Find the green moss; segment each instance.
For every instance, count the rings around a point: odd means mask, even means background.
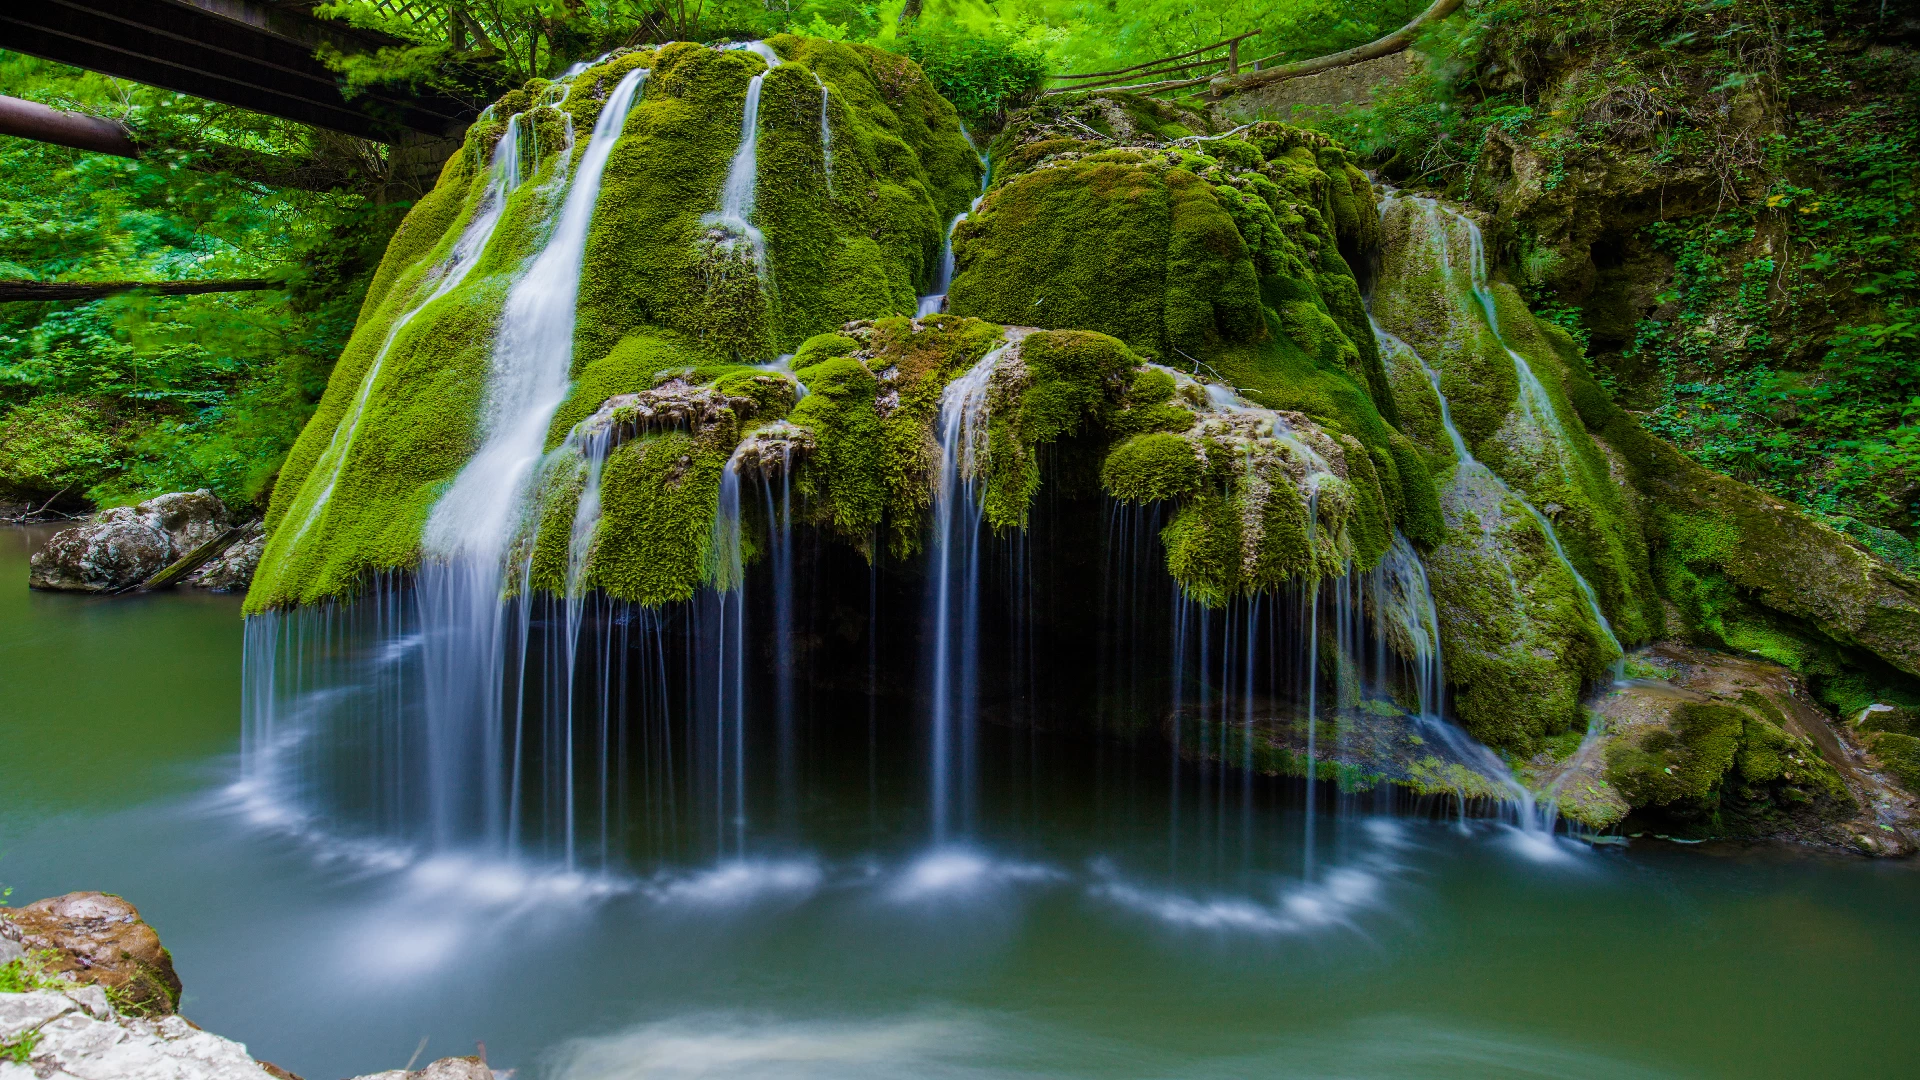
[[[1132,382],[1139,360],[1121,342],[1106,335],[1081,331],[1042,331],[1021,340],[1017,361],[998,368],[989,392],[983,516],[995,529],[1024,528],[1031,499],[1040,486],[1039,449],[1091,426],[1098,426]]]
[[[602,477],[603,524],[591,568],[592,583],[613,597],[649,605],[688,600],[712,572],[709,562],[721,475],[729,453],[684,433],[668,433],[623,445],[608,456]]]
[[[1894,732],[1877,732],[1870,735],[1867,741],[1871,751],[1899,781],[1910,792],[1920,791],[1920,738]]]
[[[477,445],[477,410],[487,379],[493,325],[508,287],[542,243],[565,184],[557,170],[570,169],[588,140],[576,138],[570,158],[558,154],[565,120],[580,134],[590,130],[613,84],[638,65],[652,72],[609,157],[586,246],[573,356],[577,385],[553,423],[550,445],[612,394],[644,390],[671,369],[748,394],[762,416],[784,410],[778,381],[736,370],[740,359],[764,360],[852,319],[910,311],[939,251],[945,221],[968,205],[979,171],[956,117],[910,61],[867,48],[781,36],[773,44],[790,62],[766,75],[762,100],[756,221],[766,238],[767,273],[718,251],[699,219],[714,208],[738,137],[745,86],[765,65],[750,53],[683,44],[626,52],[580,75],[561,106],[529,112],[537,168],[511,199],[488,248],[465,283],[408,323],[383,362],[358,424],[360,391],[390,328],[431,286],[429,269],[444,259],[483,191],[486,157],[505,129],[504,120],[483,120],[395,237],[323,402],[284,466],[269,514],[270,541],[248,603],[250,611],[350,592],[365,572],[416,566],[421,532],[432,505]],[[821,144],[819,76],[828,86],[834,158],[830,183]],[[500,116],[535,100],[525,87],[502,99]]]
[[[1683,835],[1762,835],[1777,832],[1786,821],[1835,820],[1858,809],[1838,773],[1809,741],[1789,733],[1785,716],[1764,694],[1746,689],[1737,703],[1683,702],[1674,707],[1669,721],[1608,747],[1606,775],[1637,813]]]
[[[797,349],[790,366],[796,371],[808,367],[828,358],[848,356],[859,350],[859,341],[839,333],[823,333],[808,339]]]
[[[578,372],[567,399],[557,411],[548,431],[546,443],[548,450],[558,446],[572,427],[595,412],[609,397],[648,389],[655,384],[657,374],[683,365],[698,356],[675,336],[643,332],[629,336],[607,354]]]
[[[871,371],[857,359],[829,356],[795,372],[811,391],[793,411],[792,421],[814,433],[817,449],[799,466],[795,485],[809,516],[826,524],[871,554],[871,545],[887,509],[887,476],[882,424],[874,405],[879,383]]]
[[[1186,501],[1162,532],[1161,541],[1167,553],[1167,567],[1189,597],[1209,607],[1223,607],[1241,591],[1241,518],[1236,501],[1220,491],[1207,491]]]
[[[1197,491],[1204,477],[1202,466],[1188,440],[1172,434],[1142,434],[1124,441],[1107,456],[1102,471],[1103,487],[1111,497],[1126,503],[1145,503],[1186,497]]]
[[[1401,531],[1414,543],[1424,549],[1431,549],[1443,541],[1445,527],[1436,484],[1422,456],[1411,440],[1397,432],[1390,434],[1388,447],[1391,459],[1396,469],[1401,493],[1402,508],[1397,520]]]
[[[1339,437],[1343,445],[1348,472],[1348,484],[1353,496],[1353,510],[1347,533],[1351,543],[1354,568],[1362,571],[1370,570],[1391,545],[1394,524],[1389,512],[1385,494],[1371,458],[1364,446],[1350,435]]]

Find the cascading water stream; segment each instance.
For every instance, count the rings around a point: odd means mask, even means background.
[[[833,182],[833,159],[832,132],[830,120],[830,89],[816,72],[814,76],[821,93],[820,124],[820,140],[823,163],[823,173],[829,199],[834,197]]]
[[[430,811],[434,844],[442,847],[463,839],[469,823],[482,822],[480,839],[489,847],[505,848],[510,841],[508,801],[501,783],[510,614],[503,598],[509,548],[520,527],[549,426],[569,388],[578,288],[587,235],[605,166],[649,71],[636,68],[612,89],[568,184],[546,244],[509,291],[498,326],[481,418],[482,444],[432,510],[423,535],[425,559],[418,576],[427,688],[424,702]],[[523,651],[526,611],[522,602],[519,618]]]
[[[713,610],[715,647],[710,677],[713,696],[713,789],[716,834],[724,848],[730,839],[734,854],[744,854],[746,817],[745,787],[746,661],[746,593],[742,543],[741,471],[746,443],[739,444],[723,468],[711,549],[713,590],[707,603]]]
[[[1520,505],[1539,528],[1559,564],[1575,584],[1614,655],[1613,676],[1615,683],[1623,677],[1624,649],[1605,614],[1595,589],[1566,554],[1552,521],[1529,500],[1471,454],[1454,422],[1440,374],[1418,352],[1374,323],[1373,329],[1382,349],[1402,353],[1418,363],[1440,404],[1441,422],[1457,460],[1453,483],[1483,482]],[[1441,214],[1466,229],[1469,240],[1469,289],[1497,341],[1513,362],[1521,386],[1520,407],[1524,420],[1555,445],[1564,446],[1568,438],[1545,390],[1523,357],[1500,337],[1496,304],[1488,282],[1482,233],[1474,222],[1431,199],[1417,198],[1410,200],[1435,222]],[[1501,770],[1491,773],[1515,790],[1525,825],[1551,834],[1557,814],[1553,804],[1561,781],[1574,770],[1568,767],[1540,801],[1501,764]],[[1575,764],[1585,759],[1603,731],[1597,719],[1589,727],[1573,760]],[[1435,226],[1443,271],[1451,278],[1453,269],[1445,227]],[[1509,573],[1508,580],[1516,605],[1524,602],[1519,585]],[[1383,215],[1392,201],[1403,197],[1390,194],[1382,203]],[[1494,763],[1500,759],[1486,752]]]
[[[1513,363],[1520,388],[1518,401],[1523,421],[1533,429],[1541,441],[1556,447],[1567,447],[1569,439],[1546,390],[1524,357],[1501,336],[1497,305],[1490,286],[1483,235],[1477,223],[1431,198],[1410,198],[1431,220],[1443,215],[1466,232],[1469,244],[1468,289],[1486,321],[1489,330]],[[1550,519],[1496,476],[1494,480],[1520,503],[1541,528],[1557,559],[1566,569],[1578,587],[1600,629],[1614,650],[1614,680],[1622,679],[1625,650],[1615,634],[1592,585],[1567,556]],[[1444,226],[1431,230],[1442,239],[1437,248],[1446,276],[1453,277],[1452,255]],[[1444,421],[1448,433],[1463,461],[1472,458],[1448,416]],[[1446,399],[1440,388],[1439,376],[1421,359],[1421,365],[1447,413]],[[1563,472],[1567,469],[1565,458],[1556,452],[1555,460]],[[1383,214],[1392,200],[1402,197],[1391,195],[1381,203]],[[1395,338],[1395,345],[1418,357],[1414,351]]]
[[[923,317],[940,313],[944,307],[947,293],[950,288],[956,265],[953,244],[955,232],[961,223],[978,210],[985,197],[991,182],[991,160],[986,154],[978,154],[982,170],[980,193],[970,202],[969,210],[956,215],[950,222],[945,232],[942,246],[940,250],[933,291],[919,298],[915,317]],[[968,139],[970,146],[973,142],[969,134]]]
[[[428,278],[438,277],[428,295],[397,318],[362,378],[352,401],[315,467],[326,469],[327,479],[302,516],[288,544],[290,550],[319,518],[329,504],[364,418],[368,400],[383,371],[384,363],[402,331],[429,306],[462,284],[488,245],[504,211],[508,197],[520,184],[522,114],[514,114],[492,152],[487,187],[472,216],[443,263],[429,272]]]
[[[767,258],[763,235],[753,223],[757,186],[757,148],[761,93],[766,73],[780,66],[782,61],[765,42],[756,41],[728,46],[729,50],[751,51],[766,62],[767,68],[750,79],[744,101],[740,139],[732,158],[722,191],[720,208],[702,217],[702,223],[718,231],[722,248],[731,251],[741,241],[747,242],[756,272],[763,275],[767,272]]]
[[[982,511],[975,489],[978,451],[986,433],[987,391],[996,365],[1013,342],[1010,338],[993,348],[941,393],[939,414],[940,468],[934,499],[933,604],[930,715],[931,734],[930,791],[931,829],[935,844],[947,840],[957,799],[963,814],[971,796],[972,740],[976,706],[976,678]]]

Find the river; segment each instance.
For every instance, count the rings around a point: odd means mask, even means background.
[[[326,840],[324,824],[277,817],[237,794],[241,636],[238,598],[187,592],[112,600],[32,593],[24,587],[28,548],[46,529],[0,530],[0,880],[18,902],[81,888],[118,892],[137,904],[175,955],[189,1018],[312,1080],[329,1080],[475,1049],[524,1078],[703,1077],[1570,1077],[1911,1075],[1920,987],[1920,879],[1913,867],[1773,846],[1531,844],[1495,825],[1353,814],[1319,816],[1315,882],[1301,883],[1303,811],[1275,790],[1224,786],[1173,768],[1149,748],[1064,742],[995,730],[983,737],[978,825],[967,843],[927,850],[908,746],[821,738],[807,745],[797,825],[741,858],[652,865],[612,878],[369,849]]]

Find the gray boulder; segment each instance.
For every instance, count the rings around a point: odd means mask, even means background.
[[[205,489],[193,492],[164,494],[131,507],[118,507],[103,511],[84,524],[57,533],[31,558],[30,587],[41,589],[106,593],[135,585],[224,531],[232,522],[225,504]]]
[[[257,520],[247,525],[241,536],[220,555],[208,561],[186,578],[186,584],[221,592],[242,591],[248,587],[261,556],[265,540],[263,524]]]

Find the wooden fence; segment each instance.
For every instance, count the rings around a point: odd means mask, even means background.
[[[1140,93],[1162,93],[1206,84],[1216,77],[1238,75],[1243,69],[1240,54],[1241,43],[1259,35],[1260,30],[1255,30],[1187,52],[1112,71],[1050,76],[1055,84],[1048,89],[1047,94],[1060,94],[1099,89],[1117,89]],[[1280,54],[1251,61],[1250,68],[1257,69]],[[1169,75],[1182,76],[1174,79],[1160,78]]]

